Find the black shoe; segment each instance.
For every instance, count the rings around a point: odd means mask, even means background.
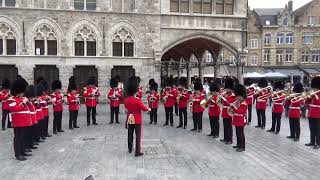
[[[233,146],[233,148],[238,149],[240,147],[238,146]]]
[[[137,157],[142,156],[145,154],[143,153],[139,153],[134,155]]]
[[[305,144],[305,146],[314,146],[316,145],[312,143],[309,143]]]
[[[286,137],[289,139],[293,139],[295,137],[289,136]]]
[[[261,128],[262,130],[266,128],[264,127],[263,125]]]
[[[2,128],[2,131],[5,131],[5,128]]]
[[[154,125],[157,125],[157,122],[155,122]]]
[[[31,143],[34,145],[32,146],[40,145],[36,142]]]
[[[153,122],[148,123],[151,125],[152,123]]]
[[[43,135],[41,138],[42,140],[46,140],[46,139]]]
[[[196,131],[196,129],[191,129],[191,131]]]
[[[211,133],[206,136],[213,136],[213,134]]]
[[[227,142],[223,139],[221,139],[220,142]]]
[[[32,146],[31,145],[30,149],[38,149],[38,147]]]
[[[20,161],[23,161],[28,160],[23,156],[17,156],[16,159]]]
[[[73,130],[73,128],[69,127],[70,130]]]
[[[273,133],[275,134],[279,134],[278,130],[277,132]]]
[[[52,135],[48,134],[47,133],[46,137],[52,137]]]
[[[183,126],[180,125],[175,128],[181,128]]]
[[[79,126],[75,126],[74,128],[81,128]]]
[[[41,143],[46,142],[44,141],[40,139],[41,140],[36,141],[39,143]]]
[[[296,142],[299,141],[299,138],[294,138],[295,143]]]
[[[162,126],[167,126],[169,124],[166,123]]]
[[[109,124],[113,124],[113,122],[109,122]]]
[[[32,154],[24,153],[24,154],[21,155],[25,156],[32,156]]]
[[[30,149],[26,149],[25,152],[28,153],[32,152],[32,150],[30,150],[31,148]]]
[[[319,145],[315,145],[314,148],[315,149],[320,149],[320,146]]]
[[[93,125],[98,125],[98,123],[93,123]]]
[[[213,136],[214,139],[218,138],[220,136]]]
[[[64,132],[64,130],[58,130],[58,132]]]
[[[231,145],[233,143],[230,141],[224,143],[227,145]]]
[[[256,126],[254,127],[256,128],[260,128],[262,127],[258,125]]]
[[[246,150],[242,148],[241,148],[240,148],[235,151],[240,152],[242,152]]]
[[[119,120],[118,122],[117,120],[116,124],[120,124]]]
[[[52,133],[56,135],[57,133],[58,132],[54,132]]]
[[[184,126],[184,130],[185,129],[188,127]]]
[[[173,126],[173,124],[170,125]]]
[[[91,125],[87,123],[87,126],[89,126]]]
[[[266,131],[268,132],[274,132],[274,130],[270,129],[268,130]]]
[[[202,131],[203,130],[198,130],[198,133],[201,133]]]

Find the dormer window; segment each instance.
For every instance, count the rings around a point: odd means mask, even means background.
[[[267,26],[270,26],[270,21],[268,20],[265,22]]]

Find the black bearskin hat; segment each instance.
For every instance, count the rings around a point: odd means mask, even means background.
[[[114,78],[111,78],[110,81],[110,86],[111,88],[115,88],[118,87],[118,80]]]
[[[200,90],[204,89],[203,88],[203,86],[201,82],[197,81],[194,83],[194,89],[195,91]]]
[[[150,79],[148,84],[149,84],[150,87],[152,84],[156,83],[154,79]]]
[[[40,96],[43,95],[44,90],[44,86],[42,84],[38,84],[36,87],[36,96]]]
[[[260,88],[264,88],[268,86],[268,82],[266,78],[260,78],[258,84],[258,85]]]
[[[180,77],[179,81],[179,85],[185,87],[187,87],[187,78],[183,77]]]
[[[95,78],[96,77],[92,76],[88,79],[87,84],[90,85],[95,85],[95,81],[96,83],[95,79]]]
[[[220,88],[222,86],[222,82],[220,78],[215,78],[213,82],[215,84]]]
[[[158,89],[158,84],[156,83],[152,83],[154,84],[151,84],[150,88],[151,92],[152,90],[157,91]]]
[[[22,76],[18,74],[16,77],[16,79],[20,78],[24,78]]]
[[[233,89],[234,87],[234,79],[232,78],[228,78],[226,79],[225,80],[225,89]]]
[[[237,77],[233,77],[234,83],[234,85],[236,85],[240,84],[239,79]]]
[[[304,91],[304,87],[302,83],[301,82],[297,82],[294,86],[292,91],[295,93],[302,93]]]
[[[172,87],[173,85],[173,78],[172,77],[168,77],[166,81],[166,87]]]
[[[115,78],[119,83],[121,79],[120,80],[120,76],[116,75],[118,76],[115,76]]]
[[[72,83],[72,84],[76,84],[76,80],[75,76],[71,76],[69,79],[69,84]]]
[[[38,84],[42,82],[43,80],[44,82],[44,78],[41,76],[36,79],[36,84]]]
[[[27,86],[24,92],[24,96],[28,98],[34,98],[36,95],[35,89],[34,85],[30,85],[28,86]]]
[[[133,96],[138,92],[139,86],[139,81],[137,77],[133,76],[134,77],[130,77],[128,80],[127,85],[127,90],[128,96]]]
[[[3,79],[2,84],[2,88],[5,89],[9,89],[10,87],[10,82],[8,78],[4,78],[6,79]]]
[[[139,85],[141,81],[141,78],[139,76],[137,77],[136,78],[138,82]]]
[[[25,79],[21,78],[17,78],[13,83],[11,87],[11,92],[13,96],[14,94],[14,96],[18,94],[23,93],[28,85],[27,81]]]
[[[311,84],[311,88],[318,89],[320,89],[320,76],[316,76],[312,79]]]
[[[211,93],[212,92],[219,92],[220,90],[219,86],[217,84],[213,83],[211,83],[209,87]]]
[[[240,84],[239,84],[235,86],[234,90],[235,96],[242,96],[245,100],[247,97],[247,91],[245,86]]]
[[[178,86],[179,79],[177,77],[173,79],[173,85]]]
[[[70,83],[68,86],[68,91],[71,92],[73,90],[77,90],[77,85],[73,83]]]
[[[244,80],[244,85],[246,86],[250,86],[254,83],[253,82],[251,79],[247,78],[245,79]]]
[[[41,85],[44,87],[44,91],[48,91],[49,89],[49,84],[46,80],[42,80],[44,81],[41,81]]]
[[[53,80],[52,86],[52,90],[61,89],[62,87],[61,81],[59,80],[55,80],[54,82]]]
[[[275,82],[274,86],[274,90],[278,90],[276,89],[283,90],[284,88],[284,83],[282,81],[279,81]]]

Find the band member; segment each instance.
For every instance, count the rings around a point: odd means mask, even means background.
[[[127,89],[128,97],[126,98],[124,103],[127,110],[128,117],[127,121],[128,123],[128,147],[129,153],[131,153],[133,149],[133,133],[135,132],[136,136],[136,140],[135,155],[136,157],[144,155],[141,151],[142,126],[142,116],[141,111],[150,111],[152,110],[145,105],[144,105],[140,99],[136,97],[137,93],[138,93],[139,85],[138,79],[135,77],[130,77],[127,85]]]
[[[183,77],[182,76],[179,80],[179,86],[177,96],[177,103],[179,107],[179,126],[178,124],[177,128],[183,127],[185,130],[187,127],[187,120],[188,122],[187,112],[188,102],[190,98],[190,94],[188,90],[187,89],[187,79]]]
[[[2,82],[2,88],[0,92],[0,100],[2,103],[2,130],[5,130],[5,124],[7,120],[7,128],[11,128],[10,116],[9,112],[10,114],[9,108],[9,104],[7,100],[9,99],[10,93],[10,82],[6,77]]]
[[[234,90],[237,101],[236,100],[235,105],[230,107],[231,110],[233,114],[233,125],[235,126],[236,130],[237,142],[236,146],[233,146],[233,148],[236,148],[238,153],[239,152],[245,151],[245,142],[244,127],[246,126],[247,122],[246,118],[247,114],[247,108],[248,106],[246,102],[247,94],[246,90],[247,91],[245,86],[239,84],[235,86]]]
[[[173,80],[173,85],[172,90],[175,97],[177,97],[178,89],[178,80],[179,79],[175,78]],[[176,116],[180,115],[179,114],[177,101],[175,101],[174,110]]]
[[[299,141],[301,128],[300,128],[301,108],[301,107],[304,103],[304,99],[302,98],[302,94],[304,90],[303,84],[299,82],[295,84],[292,91],[294,92],[292,93],[297,93],[291,95],[287,98],[286,103],[289,108],[288,116],[289,116],[290,136],[289,136],[286,138],[294,139],[294,141]]]
[[[137,99],[138,97],[141,101],[142,100],[143,94],[143,89],[141,85],[141,81],[140,77],[137,77],[139,85],[138,93],[137,94]]]
[[[266,132],[272,132],[276,134],[279,134],[280,131],[282,114],[284,111],[284,102],[286,95],[283,91],[284,87],[284,83],[280,81],[279,81],[274,84],[274,89],[275,93],[273,93],[272,98],[273,103],[272,114],[272,127]]]
[[[54,91],[51,95],[52,102],[53,108],[53,116],[54,114],[53,121],[53,134],[57,134],[57,132],[64,132],[62,129],[62,123],[63,105],[64,101],[62,93],[60,92],[62,87],[61,82],[60,80],[54,80],[52,84],[52,90]]]
[[[248,79],[245,80],[245,85],[248,86],[247,89],[247,97],[246,101],[248,106],[248,120],[247,125],[250,125],[251,124],[252,116],[252,108],[254,96],[254,93],[255,89],[253,85],[252,87],[252,81]]]
[[[258,86],[261,88],[255,94],[256,104],[256,108],[258,121],[258,125],[254,127],[258,128],[265,129],[266,123],[266,116],[265,112],[267,107],[267,101],[270,95],[271,95],[270,90],[268,87],[268,82],[266,78],[261,78],[258,83]]]
[[[122,81],[121,80],[120,76],[115,76],[116,81],[117,79],[118,85],[119,94],[121,94],[119,109],[119,113],[121,114],[121,111],[124,111],[124,108],[122,108],[123,104],[122,105],[123,99],[124,85]]]
[[[315,91],[309,95],[306,102],[309,106],[309,114],[308,114],[310,133],[310,143],[307,143],[306,146],[314,146],[314,149],[319,149],[320,147],[320,90],[320,77],[318,76],[317,76],[313,78],[311,82],[311,88]]]
[[[204,109],[201,105],[200,106],[201,101],[205,99],[205,94],[203,94],[202,89],[203,91],[203,86],[201,82],[200,81],[196,81],[194,85],[194,89],[195,91],[191,99],[192,107],[193,118],[194,128],[190,131],[196,131],[201,132],[202,130],[202,120]]]
[[[36,133],[35,135],[36,129],[37,120],[36,117],[36,109],[33,103],[33,102],[35,99],[35,87],[32,85],[28,85],[24,93],[24,97],[28,98],[29,103],[27,103],[28,108],[30,112],[30,114],[31,126],[27,128],[26,141],[26,148],[25,152],[31,152],[31,149],[36,149],[38,148],[34,146],[37,145],[39,145],[35,142],[36,138]]]
[[[70,84],[69,82],[68,89],[67,100],[69,107],[69,129],[72,130],[75,128],[79,128],[77,124],[77,119],[78,115],[79,107],[80,102],[79,97],[77,85],[73,82],[71,82]]]
[[[224,130],[224,139],[222,139],[219,141],[226,143],[224,144],[231,145],[232,143],[233,132],[232,123],[232,118],[227,112],[230,105],[236,101],[236,97],[233,92],[234,85],[234,81],[232,78],[229,78],[225,79],[225,87],[224,91],[220,92],[219,98],[218,102],[220,103],[221,101],[222,105],[222,114]]]
[[[211,83],[209,87],[210,91],[210,97],[206,105],[208,107],[209,107],[208,113],[210,121],[211,133],[207,136],[213,136],[213,138],[218,138],[219,136],[220,125],[219,120],[220,115],[221,111],[219,104],[217,102],[218,98],[218,94],[220,90],[218,85],[214,83]]]
[[[13,145],[14,145],[15,156],[17,160],[22,161],[26,160],[27,159],[23,156],[30,156],[30,154],[26,154],[25,151],[25,147],[26,143],[25,140],[27,128],[32,125],[32,123],[30,119],[30,112],[28,106],[27,107],[28,99],[22,96],[28,84],[23,78],[17,78],[13,83],[11,90],[12,97],[8,99],[9,105],[9,109],[11,113],[12,117],[12,126],[14,129],[14,141]]]
[[[88,79],[88,86],[84,88],[84,95],[87,112],[87,126],[90,126],[90,117],[92,112],[92,119],[93,125],[98,125],[98,123],[96,121],[96,109],[98,102],[98,97],[100,96],[99,89],[100,88],[96,87],[95,76],[94,78],[93,76]]]
[[[110,105],[111,117],[109,125],[114,123],[114,118],[116,119],[116,123],[119,124],[119,111],[120,101],[122,98],[122,92],[119,88],[118,90],[118,82],[115,78],[111,78],[113,79],[110,79],[110,85],[111,89],[110,89],[108,94],[108,98],[110,101]]]
[[[52,103],[51,99],[49,95],[49,86],[47,81],[43,80],[39,82],[43,87],[44,89],[43,93],[40,97],[41,102],[40,103],[42,107],[42,113],[44,118],[43,119],[43,133],[45,137],[51,137],[51,136],[48,131],[49,121],[49,105],[53,104]]]
[[[150,93],[147,98],[149,105],[150,110],[151,108],[151,112],[149,113],[150,117],[150,124],[155,123],[153,124],[157,124],[157,115],[158,105],[160,98],[160,96],[158,92],[158,84],[156,83],[152,83],[150,87]]]
[[[41,95],[42,97],[44,90],[44,86],[43,88],[42,84],[37,84],[36,87],[36,97],[37,95],[36,103],[34,104],[36,108],[36,118],[38,122],[37,135],[37,137],[41,139],[41,140],[45,140],[46,139],[44,131],[45,127],[43,112],[43,106],[41,102],[42,102]]]
[[[172,127],[173,125],[173,107],[175,103],[176,99],[172,90],[173,81],[172,78],[169,77],[166,82],[166,86],[164,90],[163,90],[161,95],[164,101],[165,113],[166,117],[166,121],[164,125],[165,126],[167,126],[170,119],[170,123]]]

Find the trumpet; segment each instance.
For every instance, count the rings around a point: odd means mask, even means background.
[[[207,108],[207,106],[208,108],[207,103],[214,100],[212,98],[214,97],[211,95],[209,96],[205,99],[200,102],[200,106],[203,108]]]
[[[157,99],[153,96],[151,96],[149,101],[152,102],[153,102]]]
[[[271,90],[271,87],[267,86],[269,87],[262,88],[258,87],[255,89],[255,93],[256,95],[264,91],[265,90]]]
[[[274,92],[273,92],[272,96],[277,96],[282,93],[288,94],[290,92],[287,90],[282,90]]]

